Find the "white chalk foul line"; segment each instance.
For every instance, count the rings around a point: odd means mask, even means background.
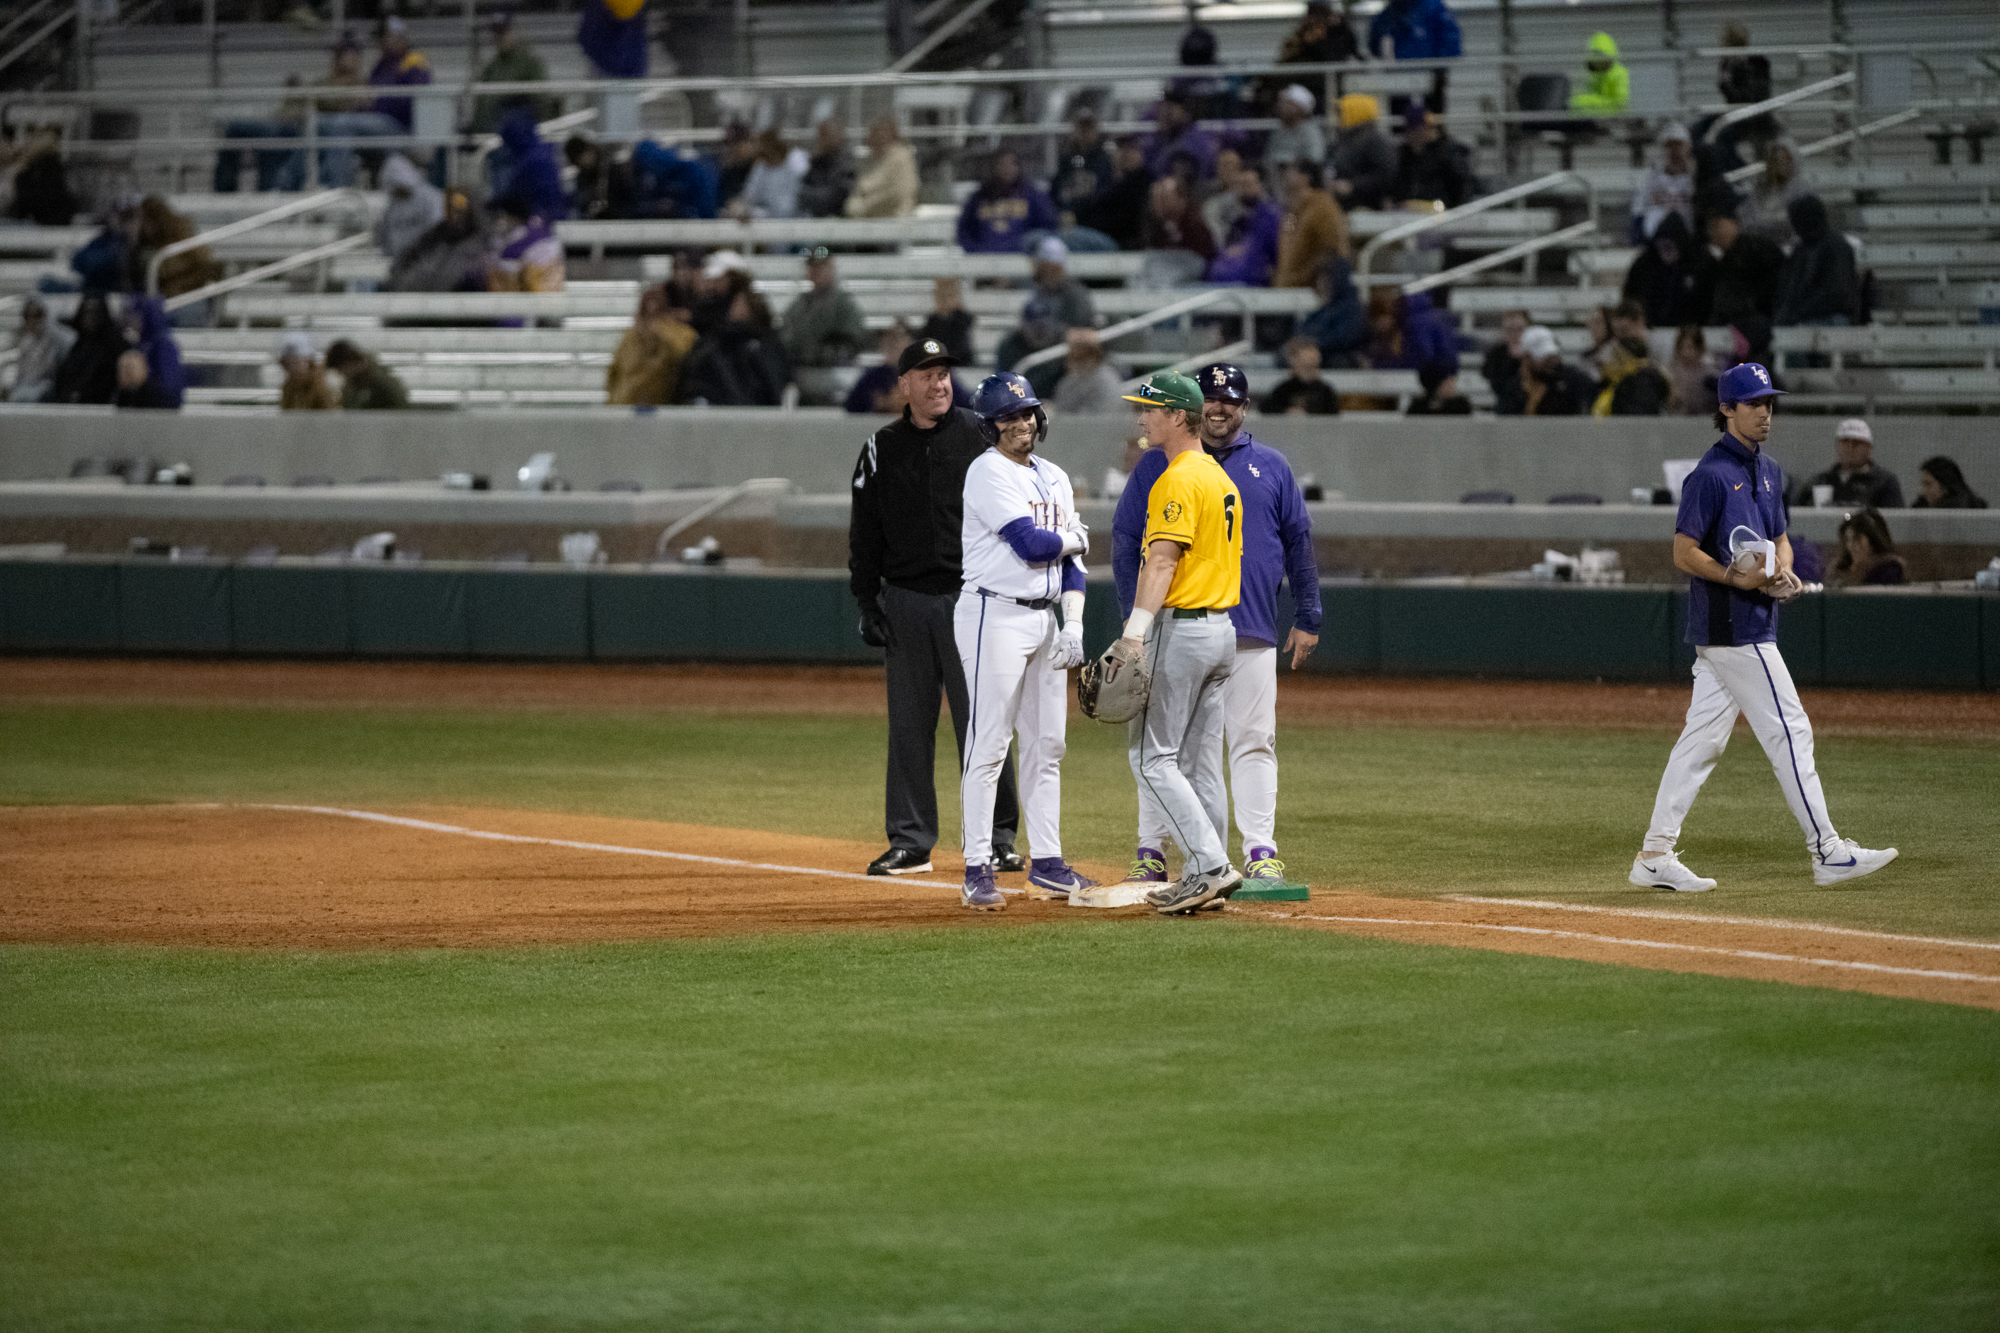
[[[1480,930],[1576,940],[1622,946],[1717,955],[1753,960],[1792,963],[1905,976],[2000,984],[2000,976],[1900,967],[1856,961],[1804,957],[1770,952],[1606,936],[1557,929],[1468,922],[1427,921],[1402,918],[1380,918],[1271,913],[1276,917],[1295,920]]]
[[[2000,942],[1897,934],[1782,919],[1755,918],[1653,909],[1631,909],[1535,900],[1524,900],[1467,895],[1445,895],[1446,901],[1653,919],[1725,924],[1807,931],[1872,939],[2000,951]]]
[[[496,841],[542,845],[827,878],[879,881],[884,877],[711,856],[488,831],[366,811],[317,806],[261,803],[248,807],[327,815]],[[955,889],[961,888],[957,883],[897,876],[892,882]]]

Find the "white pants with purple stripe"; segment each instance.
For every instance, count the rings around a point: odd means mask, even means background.
[[[1828,815],[1814,761],[1813,733],[1786,666],[1774,643],[1697,648],[1692,699],[1683,732],[1672,751],[1662,778],[1644,848],[1649,854],[1674,850],[1684,818],[1726,747],[1738,714],[1744,715],[1771,762],[1787,802],[1806,837],[1809,853],[1817,859],[1823,849],[1830,852],[1838,839]]]
[[[991,860],[994,800],[1011,739],[1018,735],[1020,750],[1019,788],[1029,848],[1034,858],[1060,857],[1060,765],[1066,752],[1067,672],[1054,668],[1048,655],[1059,629],[1054,609],[1035,610],[1010,600],[962,592],[955,609],[954,630],[970,700],[961,779],[962,844],[968,865]]]

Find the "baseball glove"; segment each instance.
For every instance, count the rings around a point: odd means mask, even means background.
[[[1085,665],[1078,676],[1077,689],[1079,708],[1087,716],[1104,723],[1123,723],[1138,715],[1148,703],[1151,685],[1150,674],[1142,649],[1133,648],[1128,640],[1119,639],[1100,657]]]

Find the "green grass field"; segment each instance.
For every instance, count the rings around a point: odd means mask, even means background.
[[[1038,927],[479,951],[312,953],[24,946],[0,948],[0,1328],[349,1329],[2000,1328],[2000,1014],[1863,995],[1213,922],[1090,922]],[[10,705],[0,709],[0,804],[234,800],[493,804],[868,838],[879,826],[879,720],[608,713]],[[1316,883],[1399,893],[1477,891],[1616,902],[1670,735],[1301,726],[1283,732],[1285,855]],[[1987,851],[2000,794],[2000,745],[1825,740],[1820,763],[1844,833],[1903,847],[1904,859],[1862,888],[1817,892],[1760,751],[1740,735],[1689,824],[1689,860],[1725,881],[1701,909],[2000,937]],[[1068,850],[1105,859],[1127,855],[1132,795],[1113,732],[1075,725],[1066,776]]]

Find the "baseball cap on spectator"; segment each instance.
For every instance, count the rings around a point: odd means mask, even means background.
[[[1379,116],[1379,104],[1374,97],[1356,93],[1342,96],[1337,101],[1341,128],[1349,128],[1362,123],[1376,120]]]
[[[897,371],[899,376],[914,370],[938,365],[957,366],[961,364],[937,339],[922,339],[909,343],[898,358]]]
[[[1729,369],[1719,378],[1717,386],[1717,405],[1728,405],[1780,395],[1785,392],[1775,388],[1765,367],[1755,362],[1745,361]]]
[[[1068,248],[1059,237],[1051,235],[1043,238],[1038,244],[1033,256],[1037,262],[1050,263],[1060,265],[1066,264],[1069,254]]]
[[[711,253],[703,263],[703,277],[711,279],[718,278],[731,271],[750,271],[750,265],[741,253],[725,249]]]
[[[1670,122],[1661,129],[1656,141],[1662,145],[1672,142],[1678,142],[1692,144],[1691,135],[1686,127],[1676,122]]]
[[[1868,422],[1859,418],[1849,418],[1841,421],[1835,430],[1836,440],[1854,439],[1867,442],[1872,445],[1872,430]]]
[[[1524,356],[1533,360],[1540,360],[1551,355],[1559,355],[1560,349],[1554,335],[1547,327],[1539,325],[1531,325],[1522,333],[1521,344]]]
[[[1293,103],[1309,114],[1315,110],[1316,104],[1313,94],[1302,85],[1293,84],[1286,87],[1280,94],[1280,99]]]
[[[282,340],[277,357],[280,362],[294,356],[306,359],[313,359],[317,355],[315,347],[310,336],[302,332],[294,332],[289,334]]]

